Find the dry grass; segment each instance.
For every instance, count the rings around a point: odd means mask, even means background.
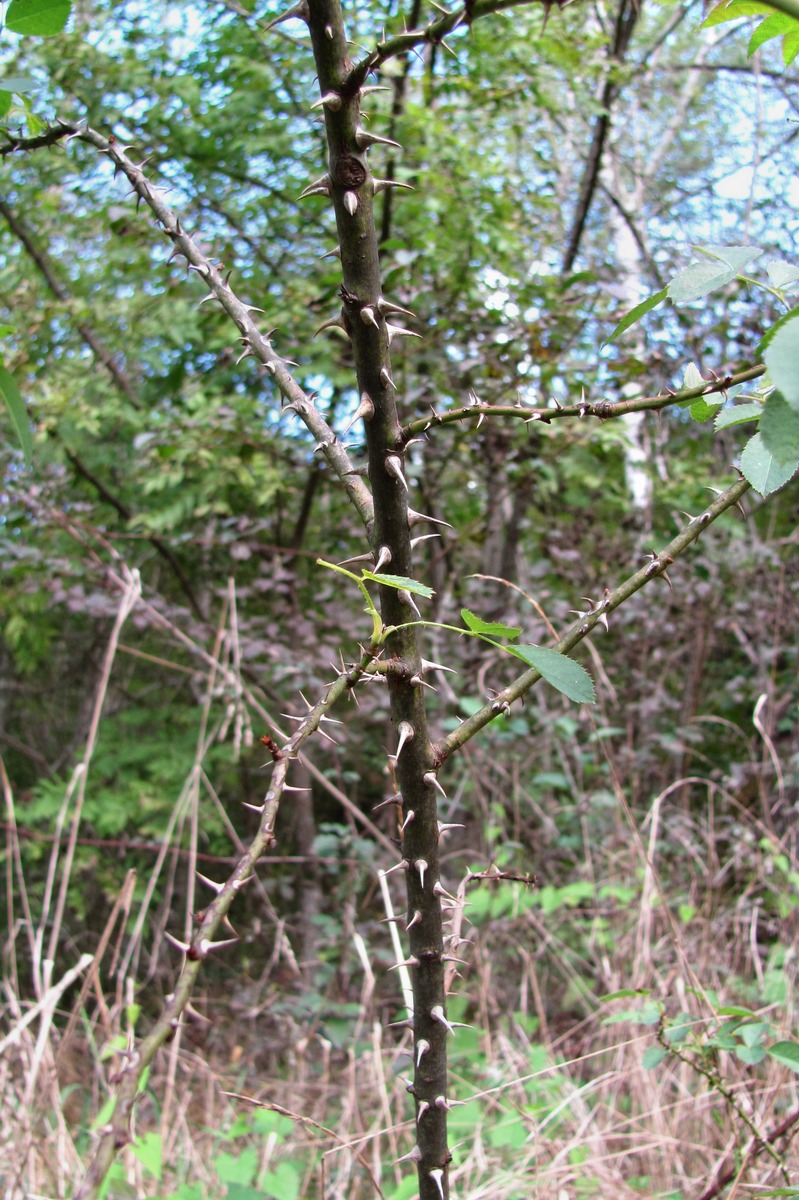
[[[754,1137],[771,1138],[799,1105],[795,1076],[771,1057],[750,1066],[728,1051],[698,1052],[729,1005],[749,1005],[772,1028],[766,1042],[791,1037],[797,1025],[795,931],[799,860],[787,816],[783,765],[760,706],[754,724],[762,739],[750,753],[761,787],[748,807],[713,776],[685,775],[645,802],[630,795],[623,765],[600,735],[585,754],[590,728],[548,742],[550,759],[468,754],[451,789],[453,817],[468,811],[467,828],[448,848],[444,863],[454,890],[470,865],[498,862],[512,875],[535,857],[537,887],[501,879],[469,882],[462,974],[450,1014],[471,1024],[452,1040],[452,1189],[459,1200],[570,1200],[579,1197],[750,1197],[799,1179],[791,1125],[768,1149]],[[302,1005],[314,988],[313,964],[297,963],[289,932],[261,888],[272,953],[256,980],[244,979],[233,954],[227,982],[211,981],[158,1061],[134,1114],[135,1144],[122,1150],[110,1197],[223,1196],[239,1165],[239,1196],[402,1199],[413,1194],[412,1168],[400,1161],[412,1146],[411,1106],[405,1090],[410,1034],[384,1025],[387,1012],[403,1016],[401,979],[384,968],[399,952],[376,909],[391,899],[361,872],[335,946],[321,947],[323,960],[338,968],[317,984],[327,1008]],[[137,580],[127,578],[95,701],[87,749],[66,790],[43,886],[31,901],[18,840],[13,790],[2,772],[7,821],[6,900],[12,919],[5,944],[0,1036],[0,1176],[6,1200],[69,1196],[80,1176],[119,1070],[147,1019],[138,1010],[159,988],[165,915],[178,913],[187,932],[197,903],[192,883],[181,895],[177,848],[188,851],[193,882],[203,805],[221,806],[205,767],[209,747],[226,724],[246,738],[249,716],[270,717],[241,683],[235,651],[235,595],[225,605],[213,654],[198,651],[207,672],[194,756],[148,884],[134,907],[134,880],[128,877],[111,906],[92,955],[81,955],[64,935],[64,918],[92,753],[122,625],[138,597]],[[683,1011],[695,1017],[692,1036],[653,1070],[643,1069],[643,1054],[658,1045],[658,1026],[606,1022],[618,1010],[644,1004],[644,996],[602,1003],[605,994],[634,987],[661,1003],[666,1025]],[[568,786],[540,795],[526,781],[545,770],[561,772]],[[231,697],[219,722],[211,719],[221,677]],[[569,862],[561,843],[571,827],[583,852]],[[779,786],[776,801],[767,796],[767,768]],[[401,885],[390,880],[394,907],[402,909]]]

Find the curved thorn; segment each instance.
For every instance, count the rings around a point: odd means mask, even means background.
[[[311,111],[324,106],[334,112],[339,112],[343,105],[343,99],[336,91],[330,91],[314,102],[311,106]]]
[[[165,930],[164,936],[171,944],[185,954],[188,954],[191,945],[182,941],[173,936],[172,934]]]
[[[264,27],[264,32],[268,32],[279,24],[288,20],[296,18],[303,20],[306,24],[310,24],[310,12],[307,0],[300,0],[294,6],[285,13],[280,15],[274,19]]]
[[[406,492],[408,491],[408,486],[403,473],[401,460],[398,455],[391,454],[386,457],[385,462],[385,468],[387,473],[400,483]]]
[[[357,146],[362,150],[367,150],[372,146],[377,144],[390,146],[396,149],[402,149],[401,145],[396,141],[369,132],[361,127],[357,127],[354,136]]]
[[[398,727],[398,732],[399,738],[396,752],[394,756],[395,760],[398,759],[404,746],[414,738],[415,732],[412,725],[406,721],[401,721]]]

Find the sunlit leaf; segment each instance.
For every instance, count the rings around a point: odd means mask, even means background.
[[[132,1150],[133,1154],[146,1170],[157,1179],[161,1179],[162,1167],[162,1141],[160,1133],[153,1131],[142,1134],[133,1141]]]
[[[302,1181],[300,1174],[296,1166],[288,1162],[282,1162],[277,1165],[274,1171],[270,1171],[264,1174],[260,1181],[261,1190],[256,1194],[260,1196],[272,1197],[276,1200],[296,1200],[300,1193]]]
[[[71,0],[11,0],[6,13],[6,26],[11,32],[24,35],[50,36],[63,32],[71,11]]]
[[[780,392],[776,392],[769,396],[763,408],[759,431],[765,447],[780,465],[799,462],[799,411],[787,403]]]
[[[761,418],[764,406],[756,401],[722,409],[716,416],[714,426],[717,431],[731,426],[750,422]]]
[[[15,381],[7,369],[0,364],[0,394],[8,410],[23,452],[25,462],[28,467],[31,463],[33,444],[30,427],[24,402]]]
[[[660,304],[667,297],[667,289],[664,289],[653,296],[639,304],[623,317],[603,344],[603,346],[613,341],[623,332],[637,322],[640,318]]]
[[[758,432],[749,441],[743,451],[741,458],[741,470],[748,481],[761,496],[766,497],[786,484],[796,472],[799,463],[780,464],[764,444],[761,436]]]
[[[748,45],[747,53],[750,57],[761,46],[770,40],[796,31],[796,21],[786,14],[781,12],[774,12],[758,25],[753,32]]]
[[[742,17],[765,14],[770,15],[774,10],[764,3],[760,3],[759,0],[724,0],[713,8],[703,22],[701,28],[707,28]]]
[[[683,377],[683,387],[686,389],[692,389],[705,386],[707,381],[703,378],[699,369],[694,363],[689,363],[685,369]]]
[[[781,392],[788,404],[799,410],[799,318],[795,318],[781,325],[770,340],[764,355],[764,360],[773,382]]]
[[[690,414],[692,419],[698,422],[705,422],[713,418],[723,405],[719,402],[709,403],[704,397],[700,397],[691,404],[690,409]]]
[[[799,280],[799,267],[780,259],[771,259],[765,265],[769,279],[773,286],[780,289],[785,289],[791,286]]]
[[[435,593],[430,587],[407,577],[364,571],[363,578],[399,590],[404,590],[427,599],[431,598]]]
[[[784,36],[783,41],[783,61],[786,66],[790,65],[799,53],[799,27],[795,26],[794,30]]]
[[[591,677],[583,667],[572,659],[551,649],[532,645],[508,648],[510,652],[538,670],[542,677],[571,700],[578,703],[595,703],[595,692]]]
[[[668,295],[675,304],[687,303],[700,299],[730,282],[752,262],[763,251],[752,247],[712,247],[702,248],[708,259],[695,263],[679,272],[671,281],[667,288]]]

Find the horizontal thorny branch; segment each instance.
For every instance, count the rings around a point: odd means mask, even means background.
[[[354,66],[345,79],[342,90],[345,95],[354,95],[364,83],[368,75],[390,59],[404,55],[420,46],[427,45],[446,45],[445,38],[461,26],[470,26],[476,19],[514,8],[528,6],[533,3],[541,4],[546,16],[556,0],[467,0],[464,4],[449,12],[442,9],[442,16],[421,29],[407,31],[390,38],[383,38],[370,53]],[[286,15],[302,16],[301,10],[304,4],[307,13],[307,0],[301,0],[299,4]],[[568,0],[557,0],[557,7],[565,7]]]
[[[589,601],[589,608],[551,649],[558,653],[566,655],[599,625],[607,629],[607,616],[648,583],[660,577],[668,581],[667,570],[678,559],[709,525],[730,508],[740,505],[740,500],[750,488],[750,483],[741,478],[719,495],[715,501],[696,517],[691,518],[687,526],[659,554],[651,553],[646,564],[613,590],[607,590],[598,602]],[[538,670],[531,668],[495,696],[490,702],[459,725],[437,748],[437,760],[440,765],[496,717],[498,713],[508,710],[512,703],[523,696],[542,676]]]
[[[591,401],[584,397],[577,403],[538,406],[525,404],[520,400],[513,404],[500,404],[481,401],[474,391],[470,393],[469,404],[460,408],[441,411],[431,410],[430,416],[415,419],[401,430],[402,445],[438,427],[478,418],[478,429],[486,416],[493,416],[520,419],[526,424],[535,423],[548,424],[561,419],[594,417],[603,422],[632,413],[646,411],[660,411],[672,406],[678,406],[704,396],[723,393],[730,389],[763,376],[766,370],[765,365],[755,365],[735,373],[710,380],[700,386],[619,401],[600,400]]]

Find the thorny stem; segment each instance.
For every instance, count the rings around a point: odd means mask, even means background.
[[[696,1200],[715,1200],[716,1196],[720,1195],[724,1188],[743,1172],[758,1156],[764,1148],[774,1144],[778,1139],[787,1137],[799,1121],[799,1109],[793,1109],[764,1139],[758,1138],[754,1139],[746,1152],[741,1167],[735,1165],[724,1171],[719,1172],[714,1180],[701,1194]]]
[[[75,1193],[74,1200],[97,1200],[103,1182],[118,1151],[131,1141],[130,1122],[142,1077],[157,1052],[173,1035],[188,1004],[203,963],[210,953],[239,941],[228,920],[228,913],[237,894],[253,875],[258,859],[275,844],[275,824],[291,761],[297,758],[302,745],[318,728],[323,717],[335,702],[355,686],[379,651],[379,646],[370,646],[357,663],[328,686],[323,697],[313,706],[292,736],[283,746],[272,748],[273,767],[270,782],[261,811],[259,831],[229,877],[223,884],[212,885],[216,895],[205,910],[196,914],[196,928],[188,945],[177,943],[185,955],[184,965],[176,987],[147,1036],[123,1055],[125,1062],[118,1079],[115,1105],[109,1121],[103,1129],[87,1174]],[[217,942],[214,938],[223,924],[227,926],[227,937]]]
[[[756,1146],[761,1147],[773,1160],[783,1176],[786,1184],[790,1186],[791,1180],[783,1159],[772,1143],[772,1139],[759,1130],[745,1108],[736,1098],[733,1092],[726,1085],[718,1072],[701,1061],[699,1057],[687,1054],[667,1038],[665,1025],[661,1018],[657,1031],[657,1040],[666,1052],[703,1076],[708,1082],[712,1089],[722,1096],[754,1138]]]
[[[355,73],[350,67],[343,16],[339,0],[309,0],[308,19],[325,119],[330,164],[321,190],[333,198],[343,275],[340,320],[351,341],[362,405],[375,518],[372,548],[375,558],[386,549],[392,575],[414,576],[403,452],[389,349],[392,340],[403,332],[392,313],[399,310],[383,295],[373,206],[375,184],[366,152],[378,138],[363,126],[360,89],[374,61]],[[447,1087],[445,969],[440,884],[436,793],[432,781],[433,757],[420,678],[423,669],[415,627],[391,631],[386,640],[390,668],[387,672],[391,714],[399,741],[392,761],[403,804],[402,864],[406,873],[410,954],[408,961],[413,979],[414,1079],[411,1088],[416,1104],[416,1143],[410,1155],[418,1170],[420,1200],[448,1200]],[[385,627],[401,627],[413,613],[408,596],[394,588],[380,587],[380,608]]]

